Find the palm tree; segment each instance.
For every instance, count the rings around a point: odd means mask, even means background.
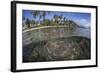
[[[61,15],[59,16],[60,22],[61,25],[62,23],[62,21],[63,15]]]
[[[64,17],[63,19],[64,23],[66,21],[66,17]]]
[[[33,14],[34,18],[35,18],[39,15],[39,11],[34,11]]]
[[[40,13],[39,18],[39,24],[41,24],[40,18],[41,20],[42,16]]]
[[[42,13],[43,21],[45,21],[45,19],[46,11],[43,11]]]
[[[58,15],[54,15],[55,24],[56,22],[58,25],[58,20],[59,16]]]
[[[43,19],[43,22],[45,22],[46,18],[45,17],[47,13],[50,14],[50,11],[42,11],[42,14],[41,15]]]
[[[26,19],[24,15],[22,18],[22,22],[23,26],[22,24],[23,28],[25,25],[25,21]]]
[[[31,13],[35,19],[38,17],[40,13],[39,11],[31,11]],[[36,21],[37,20],[35,20],[35,21]]]
[[[27,28],[30,28],[31,27],[30,23],[31,23],[29,19],[27,17],[26,22]]]
[[[34,27],[36,23],[35,20],[31,20],[31,23]]]
[[[24,17],[23,15],[22,20],[25,20],[25,16]]]
[[[35,18],[39,17],[39,21],[38,21],[40,24],[40,20],[42,17],[44,22],[45,20],[46,13],[50,13],[50,11],[33,11],[31,12],[34,18]]]

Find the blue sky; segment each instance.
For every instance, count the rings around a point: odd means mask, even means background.
[[[47,13],[45,18],[48,19],[52,19],[54,15],[62,15],[68,19],[75,21],[78,25],[81,25],[86,27],[90,27],[91,22],[90,24],[91,20],[91,13],[84,13],[80,12],[82,13],[76,12],[60,12],[54,11],[50,11],[49,15],[48,13]],[[23,10],[23,11],[22,15],[26,18],[29,18],[30,20],[34,19],[33,15],[31,13],[32,10]],[[38,19],[38,18],[37,17],[37,19]]]

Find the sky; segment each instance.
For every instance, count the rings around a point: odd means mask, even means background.
[[[50,11],[50,13],[47,13],[45,17],[47,19],[52,19],[54,15],[60,15],[58,16],[62,15],[68,19],[72,20],[78,24],[79,25],[86,27],[90,27],[91,21],[91,13],[84,13],[80,12],[82,13],[76,12],[62,12],[54,11]],[[34,19],[33,14],[32,16],[31,11],[35,11],[33,10],[23,10],[22,15],[23,16],[26,18],[30,19],[30,20]],[[39,20],[37,19],[39,18],[35,19],[35,20]]]

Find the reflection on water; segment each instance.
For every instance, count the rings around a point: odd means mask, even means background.
[[[52,39],[57,38],[67,37],[72,36],[81,36],[85,37],[90,38],[90,29],[84,28],[82,28],[76,27],[73,32],[73,30],[68,30],[68,28],[66,27],[53,27],[55,28],[50,27],[48,28],[40,29],[26,32],[21,35],[23,35],[22,39],[23,37],[23,45],[29,44],[33,42],[38,42],[39,41]]]

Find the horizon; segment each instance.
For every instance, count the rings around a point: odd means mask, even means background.
[[[92,27],[90,26],[91,24],[91,13],[84,13],[80,12],[82,13],[78,12],[63,12],[59,11],[61,12],[57,11],[48,11],[51,13],[47,13],[45,17],[47,19],[53,19],[53,16],[56,15],[60,16],[61,15],[67,19],[72,20],[78,24],[78,25],[83,26],[89,28],[87,27]],[[35,10],[23,10],[22,12],[22,16],[31,20],[37,20],[38,22],[39,17],[35,18],[33,16],[31,12],[32,11],[34,12]],[[37,11],[39,11],[38,9]],[[47,10],[46,12],[48,12]],[[41,12],[41,11],[40,10],[40,12]],[[40,18],[40,20],[41,20],[41,19]]]

